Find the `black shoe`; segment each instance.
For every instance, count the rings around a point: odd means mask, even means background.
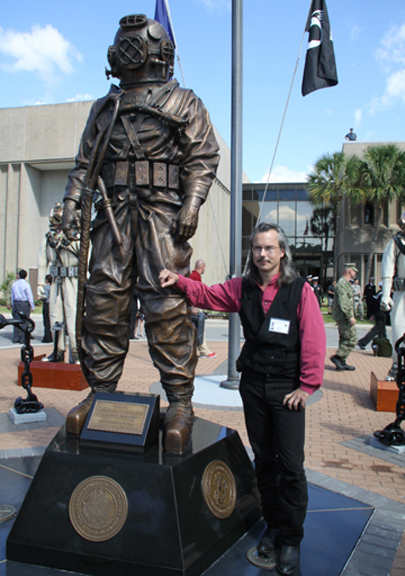
[[[275,552],[276,548],[278,548],[278,542],[279,530],[277,529],[267,528],[263,534],[259,542],[257,549],[259,556],[264,558],[268,558],[271,554]]]
[[[357,343],[360,349],[362,350],[366,350],[366,347],[358,341],[358,343]]]
[[[280,552],[279,561],[278,559],[277,568],[278,572],[283,575],[288,575],[292,574],[296,571],[299,566],[300,552],[300,546],[282,546]]]
[[[70,363],[73,364],[79,365],[80,363],[80,361],[77,349],[73,349],[72,348],[71,353]]]
[[[344,366],[344,370],[353,371],[356,369],[354,366],[347,365],[346,362],[347,361],[342,360],[342,362]]]
[[[396,381],[397,371],[398,371],[398,367],[397,363],[393,363],[391,368],[388,373],[385,379],[385,381]]]
[[[64,362],[64,352],[62,351],[57,351],[57,354],[55,359],[53,351],[49,356],[42,358],[42,362],[54,362],[52,363]]]
[[[342,359],[336,355],[335,355],[330,358],[331,362],[335,365],[337,370],[346,370],[345,365]]]

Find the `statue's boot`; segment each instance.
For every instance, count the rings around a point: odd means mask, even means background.
[[[80,364],[80,361],[78,352],[77,348],[72,348],[70,352],[70,363],[73,364]]]
[[[67,433],[72,435],[79,436],[81,433],[92,404],[93,398],[96,392],[110,393],[115,391],[117,385],[115,382],[103,385],[99,385],[93,388],[88,397],[77,406],[71,409],[66,418],[65,427]]]
[[[194,388],[192,382],[191,385],[185,386],[176,385],[169,388],[165,386],[166,392],[170,405],[166,413],[164,422],[163,445],[163,451],[177,455],[182,455],[190,447],[191,441],[192,426],[194,421],[194,412],[192,406],[191,399]]]
[[[73,435],[79,436],[82,430],[87,416],[90,410],[92,403],[94,394],[92,394],[84,400],[77,406],[71,409],[66,418],[65,428],[67,433]]]

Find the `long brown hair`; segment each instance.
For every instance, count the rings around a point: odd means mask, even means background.
[[[286,236],[282,228],[276,224],[263,222],[256,226],[250,238],[250,248],[244,277],[248,279],[249,282],[253,284],[257,283],[262,284],[262,280],[257,267],[253,261],[253,253],[252,249],[254,238],[258,233],[267,232],[274,230],[277,232],[280,248],[284,250],[285,254],[280,261],[280,275],[278,281],[278,286],[287,285],[291,283],[298,277],[292,266],[292,257]]]

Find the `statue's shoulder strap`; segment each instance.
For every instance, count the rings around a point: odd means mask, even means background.
[[[144,103],[151,107],[161,109],[171,96],[174,90],[179,87],[178,80],[172,79],[163,86],[151,94],[149,100],[148,98]]]
[[[405,255],[405,245],[402,240],[402,235],[398,234],[396,234],[393,238],[394,241],[396,245],[402,254]]]

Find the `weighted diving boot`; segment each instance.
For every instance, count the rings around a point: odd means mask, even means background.
[[[194,412],[192,407],[191,398],[194,388],[193,384],[190,386],[182,386],[176,385],[169,388],[165,387],[166,392],[170,405],[166,413],[164,422],[163,445],[164,451],[176,455],[181,455],[185,453],[190,446],[192,427],[194,420]]]
[[[80,361],[78,351],[76,348],[71,348],[70,353],[70,363],[73,364],[79,365],[80,363]]]
[[[85,423],[86,419],[91,407],[93,399],[94,393],[91,393],[89,397],[84,400],[77,406],[71,409],[66,418],[65,428],[67,434],[78,436],[80,435]]]
[[[77,406],[71,409],[66,418],[65,427],[66,433],[77,436],[81,434],[83,428],[88,414],[90,410],[94,396],[96,392],[110,393],[116,391],[117,383],[108,383],[110,384],[98,385],[93,388],[88,397]]]

